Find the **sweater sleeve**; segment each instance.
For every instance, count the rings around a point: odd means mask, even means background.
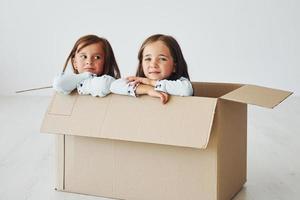
[[[77,86],[77,84],[86,79],[92,76],[92,74],[88,72],[84,72],[86,73],[77,74],[71,73],[63,73],[55,77],[53,81],[53,88],[58,92],[65,94],[70,94]]]
[[[119,79],[115,81],[111,84],[110,91],[113,93],[123,95],[127,95],[136,97],[135,91],[136,89],[136,87],[129,84],[126,79]]]
[[[95,97],[97,96],[102,97],[103,97],[109,94],[110,92],[110,87],[111,85],[115,80],[116,79],[111,76],[107,75],[102,75],[104,76],[96,77],[98,76],[93,76],[89,78],[84,80],[81,82],[77,84],[77,89],[79,94],[88,95],[90,94],[91,95]]]
[[[159,91],[167,93],[171,95],[184,96],[192,96],[193,94],[193,90],[191,82],[187,79],[183,77],[179,78],[181,79],[173,80],[160,80],[156,82],[155,89],[157,91]]]

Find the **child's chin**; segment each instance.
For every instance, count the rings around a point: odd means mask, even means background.
[[[152,80],[161,80],[161,77],[159,76],[151,75],[148,77],[146,77]]]
[[[86,70],[83,72],[88,72],[94,74],[95,74],[97,73],[93,70]]]

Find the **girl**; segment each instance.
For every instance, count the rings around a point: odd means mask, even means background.
[[[53,87],[55,90],[64,94],[70,94],[76,87],[79,94],[90,94],[93,96],[98,96],[103,97],[110,93],[110,85],[115,79],[120,78],[120,72],[114,56],[112,48],[110,44],[106,39],[99,37],[95,35],[87,35],[82,37],[77,40],[66,61],[63,70],[62,74],[54,78]],[[65,70],[69,62],[71,62],[73,69],[74,73],[70,74],[66,74]]]
[[[167,102],[169,98],[169,95],[188,96],[193,95],[193,89],[189,78],[187,66],[180,47],[176,40],[171,36],[159,34],[151,36],[144,41],[139,51],[138,55],[139,65],[135,76],[131,76],[124,79],[116,80],[111,86],[111,91],[118,94],[135,96],[145,94],[151,96],[160,98],[163,104]]]

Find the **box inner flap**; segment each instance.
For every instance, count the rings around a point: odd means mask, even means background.
[[[253,85],[245,85],[233,91],[226,94],[221,97],[223,99],[239,102],[243,103],[256,105],[269,108],[273,108],[280,103],[290,95],[292,94],[292,92],[275,89],[264,87]]]
[[[157,98],[146,96],[141,96],[137,98],[112,94],[104,98],[96,98],[91,96],[67,95],[67,96],[56,93],[45,116],[41,129],[42,132],[83,136],[112,139],[160,144],[197,148],[206,148],[208,143],[213,122],[217,99],[204,97],[182,97],[172,96],[167,104],[163,105]]]

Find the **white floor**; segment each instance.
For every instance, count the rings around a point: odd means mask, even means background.
[[[0,200],[38,200],[42,199],[61,200],[104,200],[105,198],[58,192],[54,190],[54,136],[46,134],[39,133],[40,124],[45,111],[50,101],[49,97],[18,95],[20,96],[0,96]],[[292,96],[285,101],[273,110],[253,106],[249,106],[248,121],[248,180],[243,189],[233,200],[296,200],[300,199],[300,163],[298,155],[300,151],[300,133],[299,129],[300,121],[300,97]]]

